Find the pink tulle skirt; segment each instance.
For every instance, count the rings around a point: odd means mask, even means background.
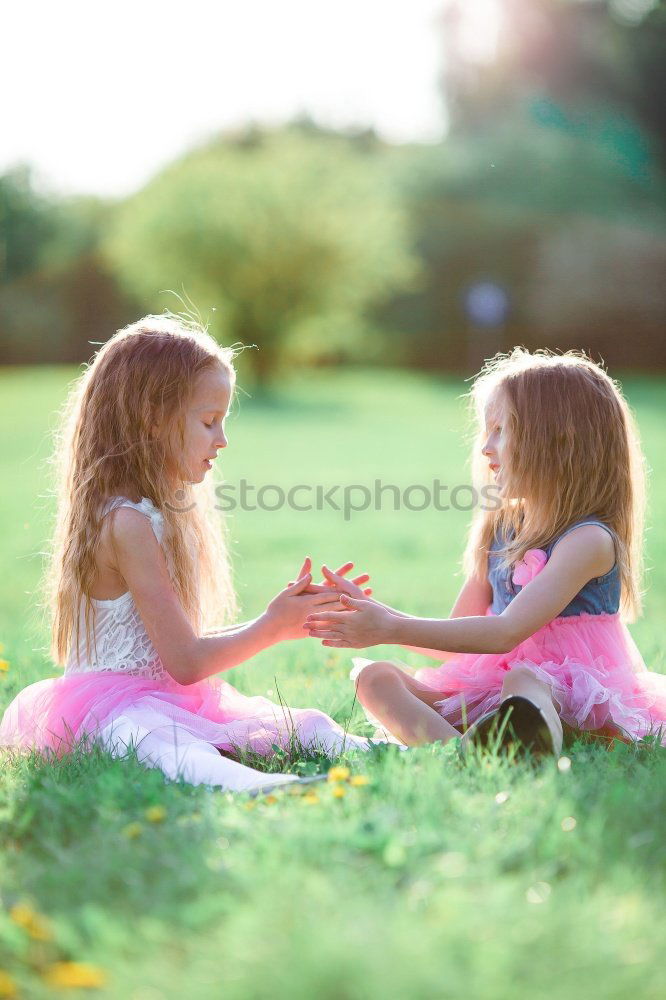
[[[419,669],[415,679],[443,695],[438,707],[441,713],[455,728],[464,728],[485,713],[498,707],[504,673],[518,666],[527,667],[550,684],[554,701],[563,722],[574,729],[615,732],[634,740],[642,739],[651,733],[658,733],[662,743],[666,746],[666,676],[648,670],[626,626],[617,614],[582,615],[556,618],[506,654],[456,654],[439,667]]]
[[[93,672],[65,675],[36,682],[21,691],[7,709],[0,725],[0,746],[52,752],[59,756],[71,750],[74,744],[89,740],[120,756],[133,746],[142,762],[161,769],[171,778],[181,777],[194,784],[206,783],[236,790],[249,790],[289,780],[287,775],[268,775],[221,756],[217,748],[227,751],[250,750],[266,757],[277,746],[287,749],[294,744],[332,755],[347,749],[368,749],[367,740],[350,734],[320,710],[286,708],[260,696],[247,697],[216,676],[188,686],[115,672]]]

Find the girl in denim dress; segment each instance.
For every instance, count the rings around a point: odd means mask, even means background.
[[[634,420],[618,385],[596,364],[577,352],[557,355],[518,349],[490,360],[476,380],[471,393],[480,430],[473,457],[476,487],[496,485],[497,507],[476,511],[465,554],[466,580],[449,619],[420,619],[372,600],[340,597],[351,613],[314,610],[305,626],[327,646],[356,648],[395,642],[440,660],[440,665],[415,671],[387,661],[357,660],[352,676],[367,716],[405,745],[448,740],[465,732],[464,742],[500,731],[512,717],[513,735],[542,751],[560,752],[563,723],[575,731],[590,731],[640,741],[651,735],[666,744],[666,676],[648,670],[626,626],[640,612],[644,498],[644,464]]]

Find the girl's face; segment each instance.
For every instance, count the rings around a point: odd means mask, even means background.
[[[485,410],[485,426],[486,436],[482,451],[493,473],[501,495],[505,495],[509,480],[509,453],[503,400],[499,393],[494,393],[487,402]]]
[[[227,446],[227,440],[224,429],[224,423],[230,403],[232,388],[231,378],[227,370],[221,366],[200,374],[196,382],[193,393],[186,407],[184,418],[184,449],[179,458],[178,478],[188,483],[201,483],[210,470],[219,450]]]

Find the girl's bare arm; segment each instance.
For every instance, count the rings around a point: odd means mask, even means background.
[[[472,577],[466,580],[461,589],[448,618],[459,618],[485,615],[486,610],[492,599],[492,590],[488,581]],[[419,654],[431,657],[443,662],[456,654],[452,652],[402,643],[406,648]],[[383,605],[395,615],[407,619],[416,617],[395,610]]]
[[[340,598],[356,614],[323,612],[312,614],[306,624],[313,636],[324,640],[324,645],[357,648],[383,643],[411,644],[435,649],[439,646],[455,652],[488,653],[502,653],[509,652],[539,629],[556,618],[589,580],[604,575],[612,566],[615,558],[613,540],[605,530],[596,525],[585,525],[573,530],[555,546],[547,563],[541,573],[528,583],[499,616],[473,616],[444,620],[401,617],[371,602]]]
[[[302,624],[309,611],[335,606],[338,598],[335,593],[301,594],[311,580],[310,575],[280,593],[256,619],[243,623],[217,635],[198,635],[187,617],[173,586],[162,550],[146,517],[132,508],[121,508],[108,515],[112,519],[111,536],[117,571],[123,578],[134,599],[147,632],[157,651],[167,672],[180,684],[188,685],[242,663],[264,649],[284,639],[299,638],[304,635]]]

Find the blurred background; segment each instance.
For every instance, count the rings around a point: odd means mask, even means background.
[[[0,364],[81,363],[117,328],[148,311],[192,311],[224,342],[257,345],[242,357],[246,380],[268,381],[284,369],[347,364],[379,364],[472,374],[487,355],[514,346],[585,349],[614,368],[665,369],[664,307],[666,115],[664,99],[666,4],[651,0],[440,0],[230,3],[168,3],[26,2],[5,14],[8,30],[0,75],[5,100],[0,146]]]

